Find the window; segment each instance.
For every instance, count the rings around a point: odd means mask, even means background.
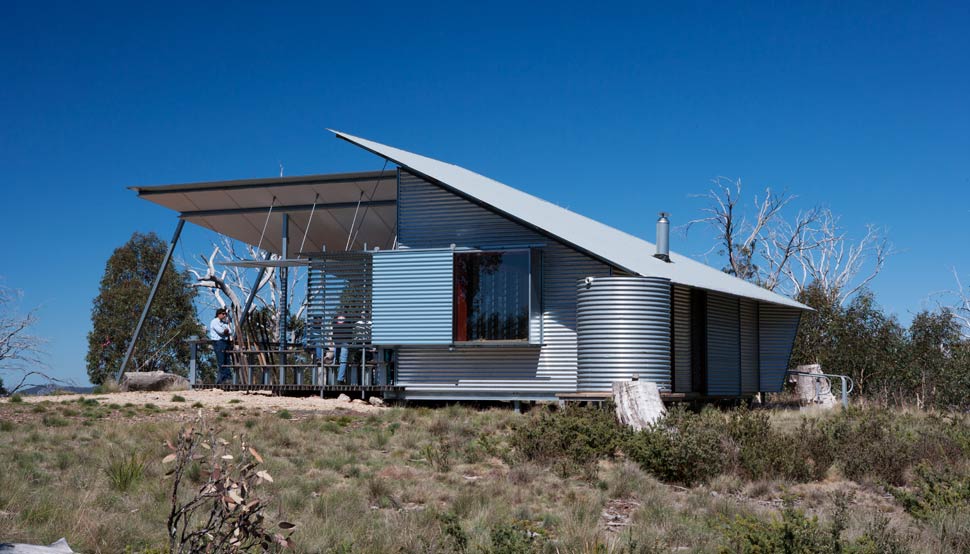
[[[530,303],[530,251],[525,251],[455,253],[455,272],[453,337],[456,342],[471,341],[529,341]]]

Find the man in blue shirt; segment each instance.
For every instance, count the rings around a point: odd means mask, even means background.
[[[218,371],[217,384],[230,383],[232,377],[230,368],[226,366],[226,351],[229,345],[229,340],[231,336],[231,328],[229,324],[229,318],[227,310],[223,308],[216,309],[216,317],[210,322],[208,330],[208,338],[213,342],[213,346],[216,356]]]

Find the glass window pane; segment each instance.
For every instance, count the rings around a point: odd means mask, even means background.
[[[456,253],[455,261],[454,340],[459,341],[512,340],[528,340],[529,326],[529,252],[511,252]]]

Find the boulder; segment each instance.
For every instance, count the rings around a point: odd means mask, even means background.
[[[188,390],[190,387],[188,380],[178,375],[161,371],[154,371],[150,372],[136,372],[126,373],[122,378],[120,385],[121,391],[167,391]]]
[[[69,546],[65,539],[63,538],[48,546],[30,545],[26,544],[0,543],[0,553],[5,554],[74,554],[74,552]]]
[[[375,396],[371,396],[368,400],[368,402],[372,405],[377,407],[381,407],[385,405],[385,404],[382,398]]]
[[[342,402],[350,402],[350,397],[345,394],[340,394],[337,398],[336,400]]]

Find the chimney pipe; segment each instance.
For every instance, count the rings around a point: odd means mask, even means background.
[[[669,250],[669,221],[668,219],[669,213],[665,212],[660,212],[658,221],[657,221],[656,244],[657,251],[655,257],[664,261],[670,263]]]

